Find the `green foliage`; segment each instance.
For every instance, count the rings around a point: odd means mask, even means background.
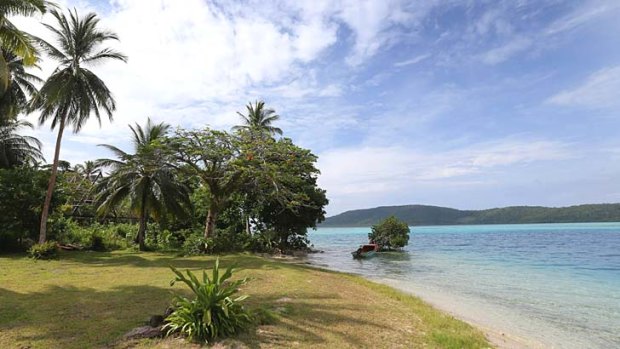
[[[37,238],[41,205],[46,191],[49,172],[24,167],[13,169],[0,169],[0,220],[0,250],[22,250]],[[52,210],[56,216],[61,203],[65,201],[64,182],[61,175],[59,179],[59,189],[52,203]]]
[[[328,203],[325,190],[318,187],[317,180],[320,171],[314,166],[318,158],[308,150],[298,147],[289,139],[285,138],[277,140],[270,137],[257,137],[256,135],[243,133],[239,135],[243,154],[249,154],[244,163],[244,169],[247,180],[245,188],[247,199],[244,211],[250,213],[259,232],[264,233],[264,237],[272,237],[272,242],[282,249],[303,249],[308,248],[307,229],[315,227],[317,223],[323,221],[325,213],[324,208]]]
[[[30,35],[20,30],[11,22],[9,18],[17,15],[28,16],[33,16],[39,13],[45,13],[48,2],[43,0],[23,0],[19,1],[4,1],[0,2],[0,50],[9,52],[14,55],[24,57],[25,64],[30,65],[34,65],[37,60],[37,51],[33,43]],[[6,76],[2,74],[0,69],[0,94],[2,94],[6,85]],[[6,64],[2,58],[0,58],[0,65]]]
[[[0,169],[13,168],[20,167],[26,165],[31,165],[44,159],[41,152],[41,142],[37,139],[33,137],[20,135],[18,132],[21,128],[32,128],[31,123],[21,120],[9,121],[5,123],[0,122]]]
[[[193,177],[199,181],[199,188],[202,187],[202,195],[207,202],[206,227],[206,236],[209,237],[213,234],[219,213],[226,208],[232,196],[240,187],[243,182],[243,173],[240,167],[239,147],[236,138],[226,132],[212,130],[206,128],[202,130],[177,130],[175,137],[170,140],[170,145],[176,153],[178,160],[184,165],[184,169],[187,175]]]
[[[211,251],[210,248],[212,241],[211,239],[205,239],[200,232],[197,234],[193,234],[188,236],[183,243],[182,247],[182,251],[184,255],[197,255],[209,253]]]
[[[246,104],[247,116],[237,111],[237,114],[242,117],[243,125],[234,126],[233,130],[246,130],[255,133],[265,133],[271,135],[276,135],[274,134],[282,135],[283,131],[279,128],[271,125],[276,121],[279,120],[279,115],[276,114],[274,109],[266,108],[264,101],[256,101],[254,104],[250,103]]]
[[[234,267],[230,267],[220,276],[219,258],[213,267],[211,279],[203,269],[202,281],[187,269],[186,276],[176,269],[171,267],[176,276],[171,282],[171,286],[178,282],[183,282],[191,289],[195,297],[191,299],[178,295],[173,300],[175,311],[166,319],[167,323],[164,327],[168,335],[179,332],[187,336],[190,340],[203,342],[207,343],[213,339],[231,336],[248,328],[252,323],[252,319],[249,313],[240,303],[248,296],[231,297],[238,292],[238,288],[246,283],[247,279],[228,281],[232,276]]]
[[[59,249],[55,241],[49,241],[42,243],[33,245],[28,251],[28,256],[36,260],[45,260],[54,259],[58,258],[59,253]]]
[[[4,60],[8,74],[6,81],[7,85],[4,93],[0,92],[0,125],[16,121],[19,114],[23,113],[27,113],[27,107],[30,97],[37,92],[36,85],[42,81],[38,77],[27,72],[25,68],[23,58],[15,55],[8,51],[3,50],[0,54],[0,65],[2,64],[1,60]]]
[[[159,220],[168,213],[182,216],[186,213],[189,203],[187,187],[179,181],[171,153],[162,143],[170,126],[164,123],[153,124],[149,118],[144,128],[138,124],[129,127],[133,134],[134,154],[127,153],[112,145],[102,145],[117,155],[118,159],[100,159],[95,163],[101,167],[111,167],[112,171],[110,175],[102,180],[96,185],[98,213],[104,215],[109,213],[124,203],[128,202],[131,212],[139,218],[138,241],[141,250],[146,249],[145,238],[148,218]]]
[[[371,227],[371,233],[369,233],[369,240],[380,245],[382,249],[390,250],[396,248],[402,248],[408,244],[410,230],[408,226],[405,222],[399,220],[394,216],[390,216],[378,224]]]
[[[81,246],[84,248],[96,251],[108,251],[128,248],[133,240],[133,236],[137,226],[133,224],[105,224],[95,223],[87,225],[80,225],[76,222],[68,218],[61,217],[57,217],[49,221],[49,237],[55,240],[62,244],[69,244]]]

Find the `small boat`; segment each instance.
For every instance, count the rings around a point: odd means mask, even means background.
[[[379,252],[379,245],[375,244],[367,244],[363,245],[359,245],[361,246],[355,251],[351,253],[354,259],[355,258],[364,258],[373,256],[378,250]]]

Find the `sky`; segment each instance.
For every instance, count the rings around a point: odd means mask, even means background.
[[[243,111],[246,103],[262,99],[280,115],[283,134],[318,155],[319,183],[329,196],[328,216],[352,209],[386,205],[427,204],[467,209],[477,209],[517,205],[561,206],[588,203],[620,202],[620,1],[535,0],[477,1],[453,0],[433,1],[369,0],[225,1],[183,0],[57,0],[61,8],[76,8],[78,13],[97,12],[102,26],[117,33],[121,41],[111,45],[129,56],[128,63],[110,62],[92,68],[107,84],[118,102],[113,122],[92,120],[77,134],[66,132],[60,157],[73,163],[112,156],[96,144],[107,143],[131,151],[128,124],[145,123],[147,118],[185,127],[228,129],[241,121],[235,111]],[[37,36],[52,39],[40,22],[55,24],[50,14],[32,19],[17,18],[14,23]],[[32,132],[44,142],[44,153],[50,161],[56,136],[46,123]],[[54,68],[56,63],[47,58],[35,74],[45,78]],[[36,112],[28,117],[36,121]]]

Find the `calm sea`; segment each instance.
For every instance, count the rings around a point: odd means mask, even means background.
[[[359,274],[394,286],[457,309],[456,313],[467,320],[523,338],[530,338],[549,347],[566,348],[620,348],[620,223],[594,223],[590,224],[542,224],[411,227],[410,242],[404,253],[380,254],[368,260],[353,260],[350,254],[358,245],[366,242],[369,228],[320,228],[309,234],[311,242],[324,253],[310,255],[310,262],[331,269]]]

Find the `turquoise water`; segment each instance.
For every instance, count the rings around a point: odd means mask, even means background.
[[[311,263],[332,269],[360,274],[430,298],[439,295],[455,301],[456,313],[472,321],[525,338],[532,338],[544,346],[562,348],[620,348],[620,223],[591,223],[585,224],[543,224],[411,227],[410,242],[404,253],[381,254],[368,260],[353,260],[350,254],[358,245],[366,242],[369,228],[320,228],[310,233],[310,239],[316,248],[325,252],[309,256]]]

